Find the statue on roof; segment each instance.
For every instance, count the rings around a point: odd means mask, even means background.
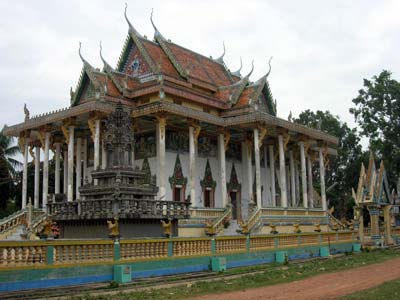
[[[292,122],[292,112],[291,110],[288,116],[288,121],[291,122]]]
[[[26,103],[24,103],[24,107],[25,121],[29,120],[30,118],[30,112],[27,107]]]

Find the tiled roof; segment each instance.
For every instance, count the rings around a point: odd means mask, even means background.
[[[155,41],[151,41],[138,33],[127,18],[129,26],[129,34],[118,63],[118,73],[103,60],[105,73],[97,72],[95,76],[92,67],[84,60],[87,75],[90,81],[98,81],[93,83],[98,86],[100,81],[101,86],[107,85],[107,93],[112,96],[129,98],[134,96],[137,92],[155,84],[155,80],[160,80],[159,85],[165,80],[183,88],[191,90],[197,97],[203,93],[205,99],[211,99],[221,107],[236,108],[248,105],[250,99],[258,100],[263,90],[267,91],[265,98],[272,98],[268,84],[265,89],[266,77],[261,78],[265,81],[262,85],[261,79],[250,86],[249,78],[252,72],[242,78],[240,74],[241,66],[238,71],[232,73],[228,70],[223,61],[223,56],[215,60],[178,45],[164,38],[153,23],[155,30]],[[139,68],[134,70],[132,66],[135,59],[139,59]],[[81,81],[78,87],[86,83]],[[101,81],[95,77],[100,76]],[[160,74],[164,77],[155,76]]]
[[[216,86],[224,86],[229,85],[235,82],[230,75],[228,70],[226,70],[225,66],[211,59],[187,49],[173,43],[167,43],[168,46],[174,54],[176,58],[183,68],[188,71],[190,77],[196,78]]]

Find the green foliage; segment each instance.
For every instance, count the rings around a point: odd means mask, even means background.
[[[400,172],[400,82],[391,78],[392,73],[384,69],[379,75],[373,76],[371,80],[364,79],[363,88],[359,90],[357,97],[352,100],[355,106],[349,110],[354,116],[356,121],[360,127],[362,135],[370,139],[370,148],[379,158],[383,158],[387,172],[390,186],[394,187]]]
[[[383,284],[371,289],[365,290],[360,291],[348,296],[343,297],[342,299],[355,300],[395,300],[400,299],[400,280],[393,280],[395,281],[386,282]]]
[[[13,145],[14,141],[12,137],[5,136],[3,132],[4,128],[0,132],[0,215],[4,215],[7,207],[8,201],[14,197],[15,191],[15,177],[17,172],[16,169],[20,167],[21,163],[14,158],[17,153],[19,153],[19,146]]]
[[[107,287],[109,289],[114,289],[119,287],[119,283],[117,281],[113,280],[112,280]]]
[[[305,110],[300,114],[298,118],[294,119],[294,122],[313,128],[321,130],[339,138],[338,153],[337,157],[330,157],[329,167],[326,171],[326,186],[328,187],[337,183],[332,190],[327,192],[327,197],[329,202],[329,206],[334,206],[336,213],[339,218],[344,217],[351,218],[353,213],[352,208],[354,204],[351,194],[351,189],[357,186],[361,162],[368,162],[368,154],[364,153],[360,144],[360,140],[356,130],[351,128],[337,116],[332,115],[328,110],[324,112],[319,110],[315,112],[309,110]],[[314,178],[319,178],[318,165],[313,172]],[[317,184],[320,180],[316,180],[316,188],[318,188]]]

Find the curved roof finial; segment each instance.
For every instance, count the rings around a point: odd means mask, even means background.
[[[102,42],[101,39],[99,43],[100,53],[100,57],[103,62],[104,65],[108,65],[108,64],[105,60],[102,55]]]
[[[240,57],[240,66],[238,70],[233,72],[232,71],[232,75],[234,75],[240,77],[241,77],[241,73],[240,72],[242,68],[242,57]]]
[[[129,28],[129,33],[134,33],[139,36],[141,37],[141,35],[139,33],[133,26],[129,20],[127,16],[127,8],[128,6],[126,2],[125,1],[125,5],[124,16],[128,24]]]
[[[224,57],[226,52],[224,40],[223,43],[223,52],[221,56],[216,59],[214,59],[218,62],[223,64],[224,63],[223,58]]]
[[[83,62],[85,61],[81,53],[81,43],[79,40],[79,48],[78,52],[80,57]]]
[[[271,66],[271,62],[273,58],[273,56],[271,56],[268,62],[269,68],[269,70],[267,74],[266,75],[267,78],[270,74],[272,67]]]
[[[153,9],[152,7],[150,19],[153,27],[155,31],[154,36],[156,37],[160,37],[164,39],[165,39],[159,31],[155,24],[154,25],[153,16]]]
[[[246,76],[246,78],[250,77],[254,70],[254,60],[252,60],[252,67],[250,71]]]

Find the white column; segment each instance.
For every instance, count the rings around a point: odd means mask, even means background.
[[[157,130],[157,154],[158,170],[157,177],[159,181],[159,196],[161,199],[165,199],[166,191],[166,181],[165,164],[166,164],[165,160],[166,156],[165,141],[165,131],[166,121],[165,117],[160,117],[159,119],[158,117]]]
[[[253,199],[253,191],[252,164],[252,144],[250,140],[247,140],[246,145],[246,160],[248,188],[248,195],[249,203],[247,204],[253,204],[253,203],[255,199]]]
[[[190,197],[191,201],[194,206],[197,206],[196,191],[196,185],[195,187],[196,179],[196,146],[197,142],[195,142],[194,132],[195,128],[193,126],[189,126],[189,169],[190,191]]]
[[[68,195],[68,151],[66,150],[64,150],[63,155],[63,193],[66,195]]]
[[[100,160],[100,120],[98,119],[96,120],[95,121],[95,127],[94,146],[94,170],[96,170],[99,168]],[[94,185],[97,185],[97,180],[94,180]]]
[[[257,128],[254,128],[253,131],[254,142],[255,164],[255,168],[256,194],[256,198],[257,208],[261,209],[261,182],[260,161],[260,157],[259,136],[259,132]]]
[[[320,173],[320,177],[321,195],[322,208],[325,212],[327,209],[326,195],[325,186],[325,172],[324,159],[322,149],[321,147],[319,150],[319,157]]]
[[[24,144],[24,151],[23,156],[24,154],[23,161],[23,171],[22,190],[22,209],[25,209],[27,204],[27,183],[28,163],[28,140],[26,137]]]
[[[134,132],[135,127],[133,125],[132,128],[132,139],[133,139],[131,155],[131,164],[133,169],[135,169],[135,130]]]
[[[306,171],[306,167],[305,152],[304,143],[302,140],[299,144],[300,148],[300,153],[301,173],[302,193],[303,206],[304,208],[308,208],[307,186]]]
[[[82,140],[79,136],[79,138],[77,138],[76,149],[76,199],[80,199],[79,189],[81,185],[82,175]]]
[[[74,126],[69,126],[69,133],[68,154],[68,200],[69,202],[73,201],[73,192],[74,164]]]
[[[55,194],[59,194],[60,192],[60,164],[61,148],[61,144],[57,142],[58,143],[55,143],[56,150],[55,153]]]
[[[102,147],[101,162],[101,168],[104,169],[106,168],[107,163],[106,148],[105,150],[104,140],[102,140]]]
[[[265,198],[265,202],[266,206],[271,206],[271,202],[270,195],[271,192],[270,187],[270,175],[268,172],[267,164],[268,160],[268,154],[267,147],[265,144],[264,149],[264,154],[263,152],[264,158],[265,176],[265,186],[264,190]]]
[[[95,120],[95,128],[94,147],[94,170],[97,170],[99,166],[100,158],[100,120],[96,119],[98,120]]]
[[[225,208],[227,204],[227,196],[226,175],[226,167],[225,152],[225,148],[224,133],[220,133],[218,137],[218,148],[220,172],[220,176],[221,192],[222,207]]]
[[[299,176],[300,178],[299,169],[299,165],[298,161],[295,160],[294,165],[295,163],[295,196],[296,194],[295,201],[296,205],[300,206],[300,185]]]
[[[88,146],[87,139],[86,136],[83,140],[83,178],[85,183],[86,178],[88,178],[87,161],[88,160],[87,153],[88,153],[87,151],[88,149],[87,148]]]
[[[42,202],[42,206],[43,210],[46,210],[48,194],[49,171],[49,157],[50,137],[50,132],[45,132],[45,136],[44,143],[45,143],[44,147],[44,151],[43,172],[43,187]]]
[[[274,147],[273,145],[269,145],[269,153],[270,171],[270,178],[271,182],[270,187],[271,185],[271,205],[274,207],[276,207],[276,197],[275,178],[275,162],[274,151]]]
[[[283,136],[278,134],[279,152],[280,178],[281,184],[280,189],[281,187],[281,197],[280,195],[281,201],[281,207],[287,208],[286,207],[288,206],[287,199],[286,173],[285,166],[285,158],[283,142]]]
[[[307,160],[308,185],[308,196],[310,205],[310,209],[314,207],[314,191],[312,173],[312,163],[310,155],[308,155]]]
[[[38,208],[39,207],[40,189],[40,146],[35,146],[35,165],[34,184],[34,208]]]
[[[293,152],[291,149],[289,152],[290,176],[290,183],[291,189],[290,187],[291,195],[291,204],[290,206],[294,207],[295,205],[296,200],[295,181],[295,174],[294,157]]]

